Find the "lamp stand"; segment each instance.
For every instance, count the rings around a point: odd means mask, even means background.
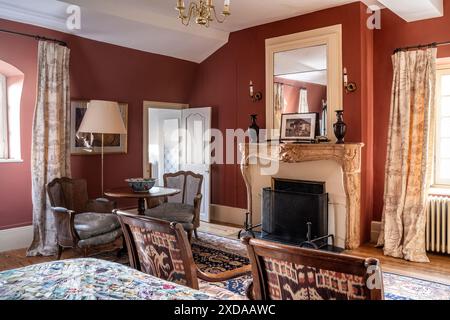
[[[101,197],[105,196],[104,195],[104,135],[102,132],[102,138],[101,155],[101,188],[102,192]]]

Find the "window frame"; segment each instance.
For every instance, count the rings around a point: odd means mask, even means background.
[[[439,176],[440,160],[441,162],[440,152],[441,128],[441,117],[442,111],[441,105],[443,96],[442,93],[442,76],[450,75],[450,58],[443,59],[438,59],[436,71],[436,87],[435,91],[436,95],[435,100],[436,100],[435,129],[435,147],[434,145],[433,181],[432,188],[443,189],[447,189],[446,194],[450,192],[450,179],[441,179]]]
[[[0,107],[0,140],[6,139],[4,142],[6,146],[6,157],[0,157],[0,161],[3,162],[7,160],[12,160],[10,159],[9,134],[9,126],[8,103],[8,93],[7,78],[6,74],[0,73],[0,90],[4,92],[0,96],[0,103],[5,103],[5,105]],[[5,137],[2,137],[4,133]],[[1,127],[4,125],[4,128]],[[1,140],[0,143],[1,146]]]

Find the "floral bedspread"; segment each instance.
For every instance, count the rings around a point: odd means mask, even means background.
[[[0,272],[0,300],[137,300],[213,300],[213,296],[159,279],[122,265],[102,260],[92,259],[72,259],[34,265],[23,268]]]

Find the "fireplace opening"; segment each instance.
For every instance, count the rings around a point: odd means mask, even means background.
[[[262,230],[259,237],[267,240],[316,249],[339,252],[343,250],[334,246],[334,235],[328,234],[328,193],[326,193],[325,182],[295,180],[272,178],[272,187],[263,189],[262,194]]]

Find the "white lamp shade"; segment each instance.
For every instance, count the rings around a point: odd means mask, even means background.
[[[119,108],[119,104],[116,102],[95,100],[89,101],[88,107],[78,131],[84,133],[113,134],[126,134],[127,132]]]

